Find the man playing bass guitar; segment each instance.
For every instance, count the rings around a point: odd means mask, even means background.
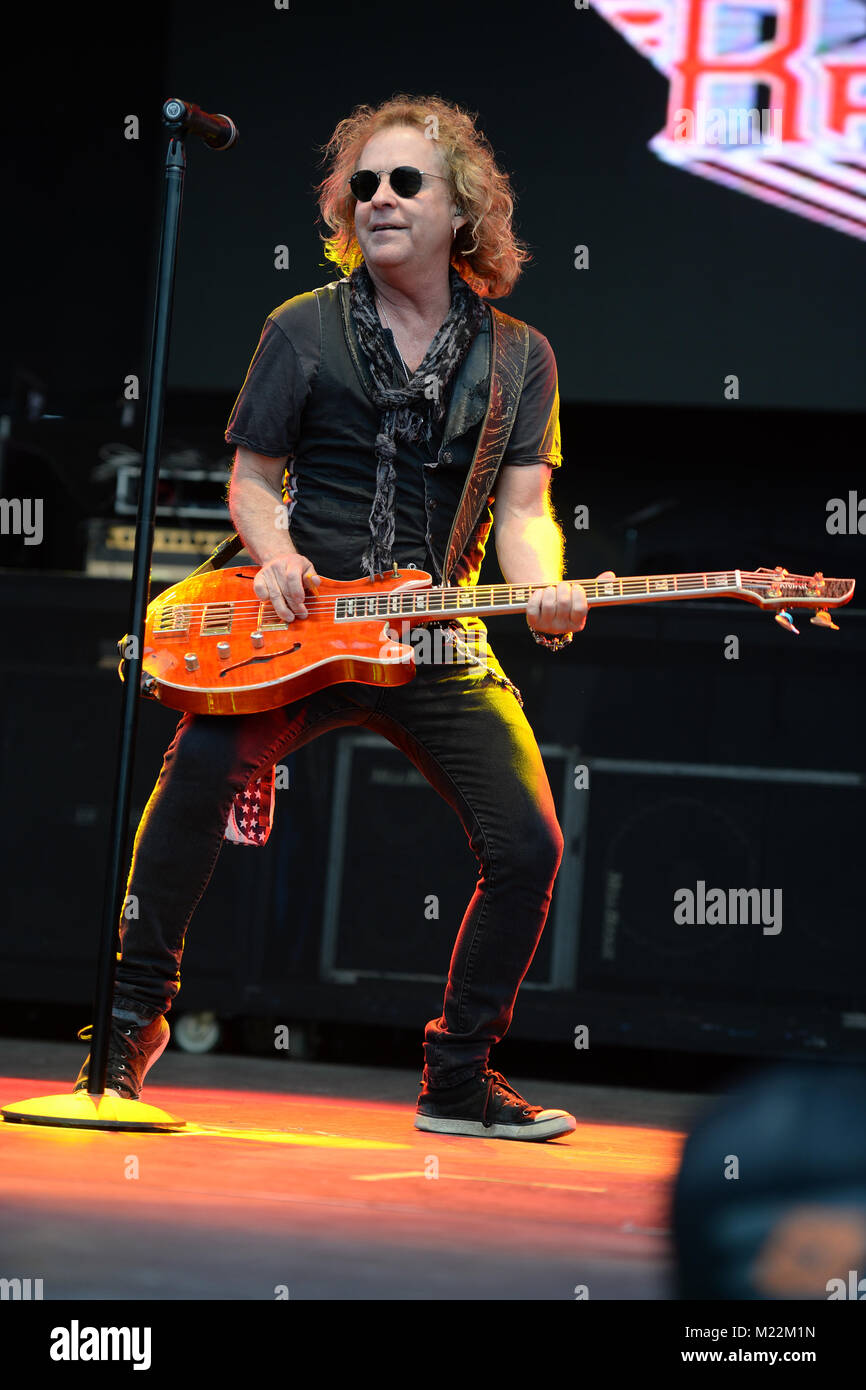
[[[443,99],[398,95],[375,109],[364,105],[338,124],[327,147],[328,173],[318,190],[328,255],[343,279],[287,301],[269,315],[224,436],[236,449],[229,499],[231,517],[257,567],[254,592],[300,633],[321,576],[352,581],[400,566],[428,570],[442,583],[475,586],[492,522],[499,565],[507,582],[536,585],[525,615],[533,638],[556,650],[584,627],[587,610],[584,588],[562,581],[563,540],[547,497],[552,471],[561,465],[556,362],[550,344],[537,330],[490,309],[485,300],[510,294],[528,255],[512,232],[513,203],[507,179],[470,115]],[[234,798],[276,761],[329,730],[352,725],[376,731],[404,752],[458,816],[480,867],[477,886],[457,932],[441,1015],[425,1025],[423,1077],[414,1124],[430,1132],[545,1141],[575,1129],[573,1116],[526,1101],[490,1064],[490,1050],[504,1035],[544,926],[564,846],[545,769],[518,692],[486,642],[486,628],[478,616],[456,616],[439,624],[451,660],[419,662],[413,680],[390,688],[345,680],[266,712],[239,715],[183,714],[137,831],[127,890],[139,903],[139,917],[122,922],[106,1089],[138,1100],[146,1073],[165,1048],[187,926],[214,870]],[[494,338],[508,347],[498,368],[517,408],[499,421],[491,383]],[[474,503],[467,480],[480,443],[496,479]],[[88,1057],[75,1086],[86,1090]],[[458,514],[472,522],[464,542]]]

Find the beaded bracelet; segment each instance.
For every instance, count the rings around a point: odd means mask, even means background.
[[[532,635],[536,643],[545,647],[553,651],[559,651],[573,641],[573,632],[567,632],[562,634],[550,635],[545,634],[531,628]]]

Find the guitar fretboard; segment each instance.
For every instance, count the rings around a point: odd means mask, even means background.
[[[424,588],[341,597],[336,600],[335,619],[341,621],[405,616],[435,618],[458,614],[489,614],[525,611],[535,590],[548,586],[504,584]],[[578,581],[585,590],[588,605],[614,604],[644,599],[664,599],[696,597],[713,593],[736,592],[739,584],[740,571],[711,572],[627,577],[612,579],[589,579]]]

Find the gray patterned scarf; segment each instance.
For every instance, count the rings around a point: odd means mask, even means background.
[[[370,579],[391,567],[395,530],[396,440],[429,440],[445,418],[448,389],[481,326],[485,312],[485,303],[465,282],[454,267],[450,267],[451,306],[424,359],[412,378],[402,387],[393,386],[394,360],[388,349],[374,299],[375,288],[366,266],[362,261],[349,278],[350,312],[360,345],[366,356],[373,383],[372,400],[383,411],[374,446],[377,463],[375,496],[369,519],[371,539],[360,564]]]

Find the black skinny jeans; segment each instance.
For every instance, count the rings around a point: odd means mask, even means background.
[[[435,1085],[455,1084],[487,1065],[490,1047],[502,1038],[510,1025],[517,992],[534,956],[544,926],[564,845],[549,785],[534,734],[515,695],[478,666],[465,662],[417,664],[414,680],[392,689],[342,682],[273,711],[243,716],[182,715],[136,834],[126,894],[136,896],[139,917],[121,921],[121,956],[117,969],[115,1003],[151,1017],[168,1012],[180,986],[180,965],[187,928],[215,868],[234,795],[271,765],[332,728],[358,726],[377,731],[402,750],[458,815],[479,865],[479,880],[456,936],[441,1016],[426,1024],[424,1049],[428,1080]],[[501,675],[502,669],[488,646],[487,663]]]

